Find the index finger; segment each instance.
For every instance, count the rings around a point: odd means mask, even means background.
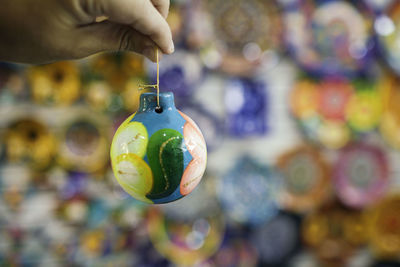
[[[174,45],[173,45],[171,29],[166,21],[150,0],[87,0],[87,2],[91,2],[93,6],[92,11],[97,14],[91,14],[95,16],[100,16],[102,15],[107,16],[110,21],[122,24],[129,25],[139,32],[150,37],[161,50],[164,53],[169,54],[174,51]],[[165,8],[165,3],[162,7]]]

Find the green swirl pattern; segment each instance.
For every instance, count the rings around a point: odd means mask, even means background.
[[[153,172],[153,178],[154,180],[152,190],[147,195],[148,198],[155,199],[166,197],[173,193],[179,185],[184,171],[184,155],[183,151],[184,141],[181,133],[172,129],[161,129],[152,135],[149,141],[147,149],[147,156],[150,167]]]

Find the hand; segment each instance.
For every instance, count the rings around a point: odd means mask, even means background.
[[[169,5],[169,0],[2,0],[0,11],[0,60],[28,63],[45,63],[59,60],[76,59],[85,57],[98,52],[107,51],[132,51],[143,54],[155,62],[155,48],[159,48],[164,53],[169,54],[174,51],[171,31],[165,19],[168,15]],[[99,17],[107,18],[99,23]]]

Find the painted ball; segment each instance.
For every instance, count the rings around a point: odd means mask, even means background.
[[[153,93],[143,93],[140,98],[140,105],[138,111],[126,119],[120,126],[116,132],[113,139],[110,152],[112,166],[115,177],[125,191],[135,198],[143,202],[159,204],[175,201],[190,193],[199,183],[205,171],[207,160],[207,150],[204,138],[199,128],[194,121],[175,107],[173,94],[169,92],[159,94],[159,108],[157,102],[157,95]]]

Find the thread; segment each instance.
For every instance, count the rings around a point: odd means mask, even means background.
[[[148,88],[152,88],[156,89],[157,93],[157,109],[160,109],[160,101],[159,94],[160,96],[159,81],[159,51],[157,47],[155,51],[156,55],[156,64],[157,68],[156,79],[156,84],[146,85],[139,85],[139,90],[142,90]]]
[[[157,107],[160,107],[159,94],[160,94],[159,85],[159,51],[157,47],[156,50],[156,56],[157,72],[157,87],[156,85],[157,92]]]

